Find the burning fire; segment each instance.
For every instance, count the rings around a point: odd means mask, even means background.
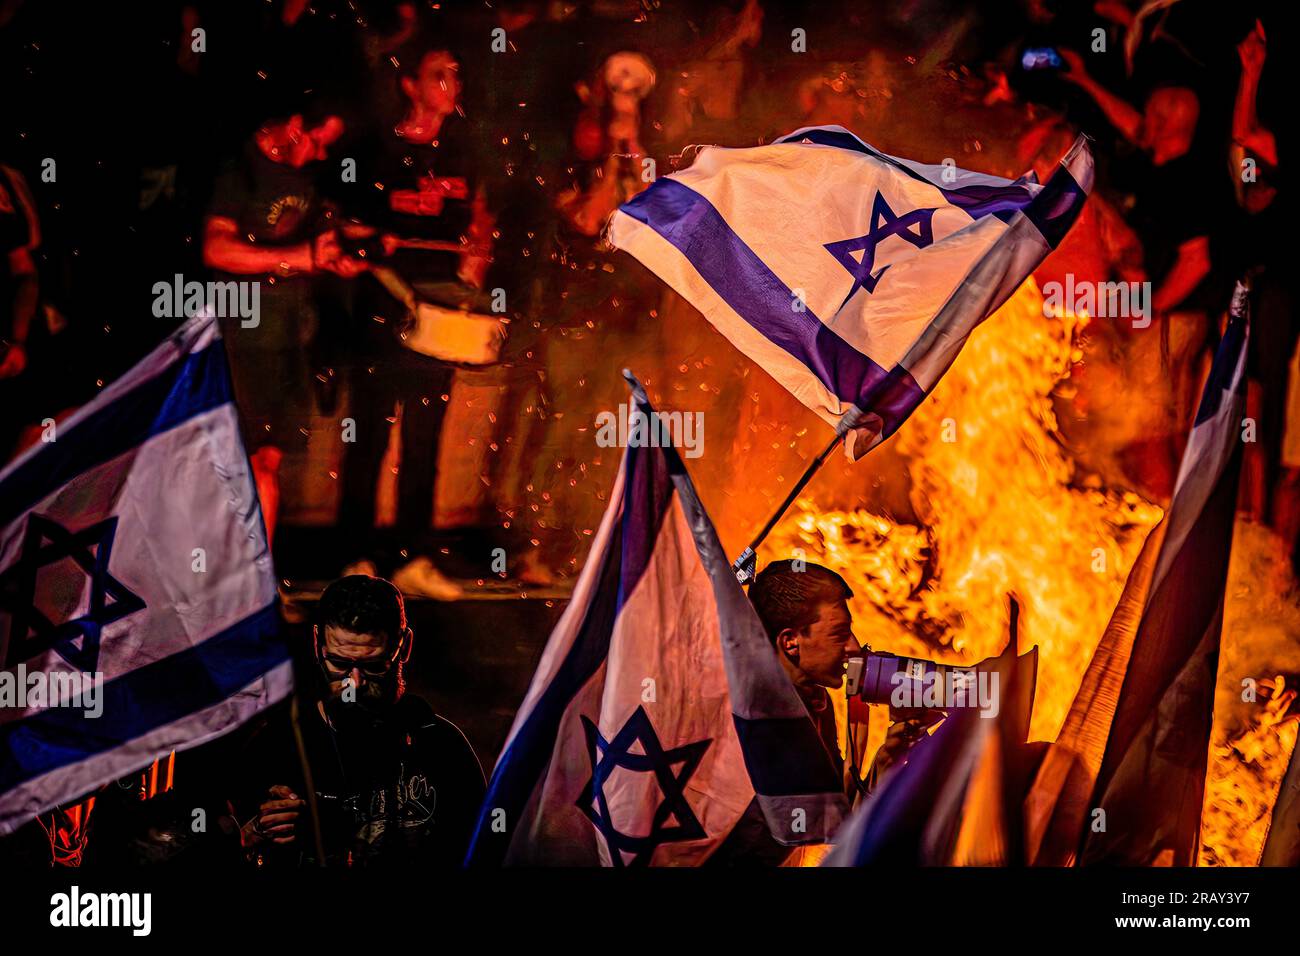
[[[894,438],[911,477],[911,501],[922,528],[864,511],[822,511],[805,498],[769,538],[768,557],[800,550],[844,574],[855,593],[853,608],[859,639],[880,650],[968,664],[998,654],[1006,644],[1006,595],[1016,593],[1022,606],[1021,635],[1024,646],[1040,645],[1040,673],[1031,733],[1036,740],[1054,739],[1147,532],[1161,518],[1162,510],[1133,494],[1074,486],[1074,462],[1061,441],[1050,395],[1081,355],[1075,340],[1087,318],[1070,314],[1044,319],[1043,298],[1031,279],[975,333],[947,375]]]
[[[1201,865],[1256,865],[1267,833],[1273,807],[1296,740],[1296,675],[1300,675],[1300,598],[1283,542],[1264,526],[1239,520],[1236,527],[1225,605],[1225,614],[1202,824]]]
[[[841,572],[856,593],[852,603],[858,638],[878,650],[968,664],[1000,653],[1007,639],[1005,597],[1014,592],[1021,604],[1021,652],[1037,643],[1041,660],[1030,739],[1055,739],[1143,541],[1163,511],[1137,494],[1077,485],[1074,459],[1061,440],[1051,395],[1083,355],[1077,341],[1089,318],[1068,313],[1044,319],[1043,297],[1031,279],[971,337],[952,369],[893,439],[910,476],[910,499],[920,527],[865,510],[824,510],[812,498],[802,498],[767,540],[761,560],[800,555]],[[1254,863],[1292,740],[1279,740],[1272,723],[1241,733],[1250,717],[1217,706],[1205,817],[1203,862]],[[1279,653],[1246,655],[1233,649],[1255,617],[1252,611],[1234,623],[1230,609],[1219,693],[1241,694],[1239,672],[1265,678],[1300,663],[1293,649],[1290,662],[1278,661]],[[1261,538],[1253,533],[1237,549],[1259,550]],[[1244,559],[1235,563],[1228,599],[1233,595]],[[1276,640],[1255,639],[1274,650],[1286,643],[1279,633]],[[1255,666],[1268,659],[1273,670],[1250,671]]]

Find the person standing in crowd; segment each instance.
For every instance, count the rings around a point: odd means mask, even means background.
[[[1081,55],[1063,47],[1059,53],[1069,68],[1062,76],[1088,94],[1119,133],[1141,152],[1119,171],[1118,184],[1131,198],[1127,220],[1139,235],[1144,251],[1144,270],[1153,282],[1149,317],[1160,330],[1161,353],[1170,378],[1167,383],[1168,427],[1152,441],[1146,470],[1149,486],[1165,495],[1171,494],[1188,418],[1192,412],[1212,334],[1209,317],[1226,309],[1228,288],[1222,282],[1223,264],[1212,259],[1212,231],[1232,207],[1228,179],[1197,133],[1202,101],[1189,86],[1165,85],[1151,91],[1141,112],[1091,78]]]
[[[1294,315],[1290,253],[1287,237],[1290,222],[1286,181],[1280,174],[1280,151],[1277,133],[1260,117],[1260,91],[1267,61],[1267,36],[1259,20],[1236,47],[1241,69],[1234,105],[1232,131],[1234,166],[1241,171],[1238,183],[1240,271],[1250,279],[1252,298],[1247,415],[1261,422],[1260,441],[1244,446],[1243,508],[1254,517],[1268,517],[1287,548],[1293,552],[1300,534],[1300,326]]]
[[[366,270],[366,262],[343,252],[337,215],[319,196],[313,173],[345,130],[341,117],[320,110],[267,121],[256,133],[238,162],[230,164],[218,178],[203,237],[203,261],[223,279],[258,282],[260,314],[250,320],[239,316],[222,318],[222,330],[231,364],[236,397],[268,535],[274,534],[279,502],[279,469],[285,450],[304,445],[311,408],[309,348],[317,327],[312,278],[327,273],[350,279]]]
[[[36,399],[36,391],[51,378],[38,368],[29,368],[29,347],[39,300],[39,278],[33,255],[40,243],[39,221],[25,180],[17,169],[0,164],[0,253],[4,259],[4,267],[0,274],[0,430],[0,463],[7,461],[29,416],[49,409]]]
[[[756,47],[761,38],[764,12],[759,0],[745,0],[738,10],[730,11],[725,7],[713,12],[710,18],[712,30],[694,44],[693,55],[681,71],[665,109],[663,133],[665,141],[674,148],[680,148],[688,143],[710,142],[719,135],[733,135],[740,120],[746,81],[754,83],[753,69],[746,76],[746,51]]]
[[[340,526],[355,555],[348,571],[378,574],[376,562],[390,562],[383,569],[406,595],[455,601],[463,590],[432,563],[432,529],[441,435],[454,375],[453,366],[402,347],[397,335],[415,302],[398,298],[384,273],[399,280],[397,288],[423,301],[486,312],[478,294],[490,261],[493,223],[487,207],[480,159],[461,105],[461,65],[447,48],[435,48],[399,57],[403,115],[379,133],[364,178],[367,194],[360,211],[368,224],[381,227],[391,253],[359,289],[354,333],[358,343],[350,362],[350,413],[357,423],[356,441],[345,446]],[[394,419],[400,419],[400,463],[397,486],[397,523],[390,548],[381,547],[375,525],[376,491]],[[393,571],[397,555],[410,557]]]
[[[466,85],[466,110],[473,124],[484,132],[484,167],[489,203],[497,225],[492,262],[483,287],[502,292],[510,325],[497,373],[503,385],[492,440],[502,450],[487,461],[487,479],[493,490],[495,516],[503,530],[500,539],[511,559],[510,574],[521,583],[542,587],[554,583],[546,534],[538,526],[554,511],[552,495],[544,488],[555,478],[541,469],[556,471],[571,462],[568,447],[555,448],[557,367],[550,345],[568,324],[586,320],[562,294],[564,251],[557,235],[558,218],[554,207],[569,154],[568,136],[580,106],[574,87],[587,72],[591,52],[573,18],[562,22],[548,17],[547,4],[533,0],[506,0],[493,6],[490,18],[466,23],[465,46],[498,51],[481,57]],[[520,516],[537,516],[528,529]]]
[[[599,234],[617,207],[651,185],[655,161],[644,144],[655,120],[645,112],[658,78],[653,63],[636,50],[620,50],[607,57],[577,89],[583,108],[573,127],[570,165],[557,203],[559,244],[562,249],[563,315],[555,322],[549,342],[558,354],[581,356],[573,362],[549,361],[554,417],[572,422],[588,422],[601,409],[614,408],[626,397],[626,384],[616,370],[637,360],[633,356],[665,352],[660,340],[668,335],[655,315],[664,292],[649,271],[628,256],[610,248]],[[552,466],[543,473],[538,470],[531,485],[535,507],[521,509],[517,527],[528,533],[528,555],[545,554],[552,568],[575,571],[583,544],[569,529],[599,522],[600,498],[583,492],[594,482],[603,484],[611,475],[587,464],[599,460],[604,468],[618,468],[618,458],[603,457],[589,430],[569,430]],[[532,583],[548,583],[549,569],[542,561],[526,559],[521,577]]]
[[[303,666],[297,682],[302,708],[297,719],[318,813],[325,864],[353,866],[390,865],[460,866],[467,848],[487,786],[479,760],[461,730],[405,689],[404,670],[413,650],[414,634],[408,626],[401,592],[386,580],[356,574],[339,579],[322,592],[313,636],[315,667]],[[270,866],[320,862],[305,794],[309,793],[289,720],[268,721],[249,739],[240,794],[232,801],[243,815],[243,844],[248,856]]]

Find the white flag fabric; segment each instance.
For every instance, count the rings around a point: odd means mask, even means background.
[[[491,778],[467,865],[649,866],[698,865],[717,849],[756,797],[773,838],[786,845],[827,841],[849,812],[839,777],[800,698],[782,667],[735,575],[675,449],[637,445],[626,450],[606,512],[569,604],[550,638]],[[640,386],[634,387],[642,437],[654,415]]]
[[[279,631],[276,581],[247,456],[240,438],[225,354],[215,318],[193,317],[157,349],[0,472],[0,700],[0,834],[178,749],[192,747],[225,733],[291,692],[289,653]]]
[[[1044,186],[1031,174],[1014,181],[961,169],[952,164],[928,165],[880,153],[841,126],[803,128],[763,147],[703,149],[689,169],[661,178],[614,213],[607,232],[611,244],[630,253],[696,307],[737,347],[828,423],[846,429],[847,452],[855,459],[895,431],[946,371],[973,329],[1007,299],[1070,229],[1093,183],[1093,162],[1086,138],[1081,135]]]

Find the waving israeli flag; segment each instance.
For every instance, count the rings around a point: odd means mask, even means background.
[[[1032,861],[1040,865],[1197,865],[1200,848],[1201,821],[1228,576],[1244,444],[1250,315],[1247,286],[1239,282],[1230,301],[1229,319],[1203,390],[1165,517],[1152,532],[1134,564],[1111,619],[1098,644],[1058,738],[1048,750],[1026,799],[1027,837]],[[1093,810],[1103,808],[1111,821],[1108,828],[1094,830]],[[1278,797],[1281,804],[1286,818],[1286,790]]]
[[[856,459],[899,427],[952,363],[971,331],[1013,293],[1072,226],[1093,183],[1093,164],[1086,138],[1080,136],[1045,186],[1031,174],[1014,181],[961,169],[952,164],[928,165],[881,153],[839,126],[803,128],[766,146],[742,149],[708,148],[686,170],[660,179],[613,214],[607,235],[612,244],[630,253],[701,311],[730,341],[827,422],[845,429],[848,452]]]
[[[849,812],[842,784],[811,720],[738,582],[675,447],[628,445],[606,511],[569,604],[550,638],[492,776],[467,860],[468,866],[537,865],[640,867],[699,865],[718,849],[754,800],[773,838],[783,845],[827,842]],[[656,415],[640,385],[633,381],[633,398],[647,421]]]
[[[223,346],[213,317],[194,317],[140,363],[63,423],[48,423],[44,439],[0,471],[0,700],[0,834],[8,833],[34,817],[179,749],[198,745],[235,727],[291,691],[288,651],[279,634],[275,577],[247,457],[241,442]]]

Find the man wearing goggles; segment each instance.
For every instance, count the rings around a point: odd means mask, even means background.
[[[485,790],[482,767],[465,737],[455,725],[434,713],[426,702],[406,692],[404,674],[414,643],[400,592],[388,580],[353,574],[334,583],[323,592],[311,641],[317,672],[298,686],[315,685],[317,692],[309,704],[305,693],[298,722],[320,823],[325,862],[348,866],[397,863],[460,864]],[[268,784],[256,812],[242,829],[245,849],[263,864],[299,864],[316,861],[302,760],[296,759],[292,728],[269,729],[259,748],[266,756],[258,779]]]

